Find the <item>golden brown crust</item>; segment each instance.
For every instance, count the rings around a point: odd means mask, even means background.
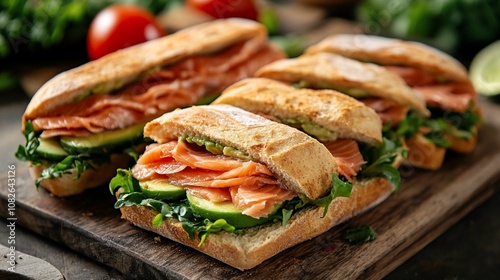
[[[422,96],[408,87],[403,79],[398,76],[375,64],[361,62],[338,55],[330,53],[316,53],[297,57],[299,58],[278,60],[263,67],[256,72],[255,76],[269,78],[294,83],[303,81],[315,88],[331,88],[336,89],[347,94],[353,95],[349,89],[362,90],[367,93],[363,97],[377,97],[392,100],[402,105],[407,106],[424,116],[429,116],[430,112],[426,108],[425,102]]]
[[[299,117],[336,133],[339,138],[353,139],[373,145],[382,142],[381,132],[382,128],[381,120],[375,111],[351,97],[332,90],[297,89],[277,81],[261,78],[249,78],[236,83],[224,90],[221,96],[211,104],[229,104],[249,111],[262,113],[282,119]]]
[[[190,56],[209,53],[219,50],[238,42],[251,38],[264,42],[266,38],[266,31],[263,26],[253,21],[241,19],[227,19],[214,21],[191,27],[168,36],[117,51],[101,58],[60,74],[49,81],[39,89],[29,104],[23,117],[23,123],[28,120],[47,113],[59,106],[73,102],[91,89],[108,84],[130,82],[140,74],[153,68],[175,62]]]
[[[69,174],[65,174],[58,178],[44,180],[41,182],[41,186],[49,191],[54,195],[58,197],[65,197],[79,194],[88,189],[94,188],[108,183],[110,179],[114,177],[118,168],[127,168],[130,157],[125,154],[113,154],[111,157],[111,162],[98,165],[94,165],[97,170],[88,170],[83,173],[78,180],[75,180],[76,170],[74,170]],[[30,174],[32,179],[35,180],[39,178],[41,173],[49,165],[30,166]]]
[[[252,268],[282,251],[302,242],[313,238],[327,231],[333,227],[377,205],[387,198],[393,192],[393,187],[387,180],[380,178],[376,178],[356,184],[350,198],[337,198],[330,205],[327,215],[322,219],[324,208],[312,206],[305,208],[294,215],[284,227],[279,223],[271,223],[247,229],[241,235],[224,232],[211,234],[205,241],[202,246],[198,247],[199,239],[191,240],[178,221],[170,218],[157,228],[152,228],[152,221],[157,213],[153,210],[142,207],[121,207],[122,218],[141,228],[157,233],[172,240],[193,248],[236,268],[243,270]]]
[[[476,145],[477,141],[477,134],[472,137],[468,139],[462,139],[459,137],[448,133],[443,137],[450,142],[450,146],[449,149],[455,152],[464,154],[471,153],[474,149]]]
[[[338,170],[333,157],[324,146],[315,139],[289,126],[271,121],[262,117],[229,105],[211,105],[207,106],[195,106],[184,109],[179,109],[164,115],[146,124],[143,135],[150,138],[159,143],[164,143],[177,138],[182,135],[197,136],[228,146],[233,147],[248,154],[251,159],[266,165],[286,187],[298,193],[304,194],[310,198],[314,199],[323,195],[330,189],[331,175]]]
[[[431,170],[438,170],[442,166],[445,156],[446,152],[446,148],[439,147],[434,144],[428,140],[420,133],[414,136],[413,138],[406,140],[406,145],[408,148],[408,155],[406,159],[406,164],[420,168]]]
[[[464,66],[455,59],[447,54],[436,49],[419,43],[370,35],[355,35],[343,34],[330,36],[324,39],[317,44],[310,47],[305,52],[309,54],[323,52],[329,52],[338,54],[359,60],[384,65],[396,65],[413,67],[433,74],[451,81],[462,82],[468,82],[468,75]]]

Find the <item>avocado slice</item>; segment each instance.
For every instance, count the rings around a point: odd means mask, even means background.
[[[186,196],[186,192],[184,188],[176,186],[160,180],[152,180],[148,181],[144,181],[139,183],[142,193],[146,196],[152,198],[163,200],[176,200],[184,198]]]
[[[255,226],[269,221],[269,218],[264,218],[256,219],[252,217],[245,215],[239,210],[230,202],[223,202],[215,203],[205,199],[197,197],[188,193],[186,194],[187,198],[190,205],[193,211],[194,212],[205,218],[213,220],[222,219],[226,220],[226,222],[232,225],[237,228],[246,228]],[[277,206],[273,213],[277,211],[281,207]]]
[[[65,136],[60,138],[60,142],[64,149],[72,153],[83,153],[98,154],[107,153],[114,149],[121,147],[134,142],[142,137],[143,133],[144,123],[140,123],[126,128],[103,132],[81,137]]]

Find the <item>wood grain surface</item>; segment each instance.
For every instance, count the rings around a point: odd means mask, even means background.
[[[75,197],[61,199],[53,197],[43,189],[37,191],[27,172],[27,168],[19,166],[16,171],[16,223],[67,246],[129,276],[142,279],[246,279],[250,278],[297,279],[376,279],[385,275],[413,255],[491,195],[493,191],[492,186],[500,177],[500,107],[489,103],[481,103],[486,121],[480,131],[478,146],[474,152],[468,155],[448,154],[443,168],[436,172],[418,170],[406,167],[401,168],[403,180],[401,189],[377,207],[317,237],[289,249],[270,259],[253,269],[242,272],[189,248],[135,227],[120,219],[120,211],[113,209],[114,199],[105,186]],[[345,229],[368,223],[378,234],[377,240],[358,246],[349,245],[340,238]],[[7,217],[7,174],[0,176],[0,215]]]

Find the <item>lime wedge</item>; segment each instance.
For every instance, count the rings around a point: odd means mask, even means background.
[[[470,66],[469,76],[477,92],[482,95],[492,96],[500,94],[500,40],[489,45],[483,49],[474,57]]]

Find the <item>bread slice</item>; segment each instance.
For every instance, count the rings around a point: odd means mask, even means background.
[[[210,105],[206,106],[195,106],[184,109],[179,109],[164,115],[146,124],[143,135],[152,139],[158,143],[164,143],[176,139],[183,135],[199,137],[232,147],[248,154],[252,160],[265,164],[287,188],[299,194],[303,194],[312,199],[320,197],[328,192],[331,188],[331,175],[338,170],[333,157],[326,147],[313,138],[300,131],[283,124],[271,121],[265,118],[229,105]]]
[[[65,197],[75,195],[82,193],[86,190],[107,184],[112,177],[116,175],[116,170],[119,168],[125,168],[129,166],[130,156],[123,154],[113,154],[109,163],[99,164],[101,165],[92,164],[96,170],[90,169],[81,174],[78,180],[74,180],[77,174],[75,170],[69,174],[64,174],[60,177],[47,180],[43,180],[40,184],[41,186],[51,192],[54,196],[61,197]],[[31,178],[35,181],[39,178],[43,170],[51,165],[47,163],[36,166],[31,166],[29,170]]]
[[[439,50],[417,42],[413,42],[371,35],[352,34],[341,34],[327,37],[318,43],[308,48],[305,53],[310,54],[324,52],[335,53],[347,57],[366,62],[371,62],[382,65],[389,65],[408,66],[428,72],[443,80],[458,82],[469,82],[467,71],[463,65],[451,56]]]
[[[202,246],[198,247],[200,240],[196,237],[194,241],[189,239],[188,234],[184,231],[180,222],[172,218],[164,220],[163,224],[156,228],[152,227],[152,222],[157,212],[149,208],[132,206],[119,208],[123,218],[134,225],[195,249],[238,269],[243,270],[251,269],[280,252],[300,243],[313,238],[327,231],[333,227],[353,217],[362,213],[384,201],[393,191],[392,185],[383,178],[376,178],[365,181],[357,182],[354,186],[350,198],[341,197],[334,199],[330,205],[326,216],[322,218],[324,211],[323,207],[309,206],[295,213],[284,227],[279,223],[269,223],[246,229],[243,234],[237,234],[224,232],[212,233],[204,242]]]
[[[249,78],[236,83],[227,88],[212,104],[229,104],[253,112],[259,112],[282,119],[299,117],[320,126],[337,134],[338,138],[346,138],[353,139],[373,145],[382,142],[381,134],[382,126],[381,121],[375,111],[356,99],[333,90],[297,89],[281,82],[263,78]]]
[[[421,168],[429,170],[438,170],[442,166],[445,156],[446,152],[446,148],[439,147],[424,137],[421,133],[417,133],[415,136],[405,141],[405,144],[408,148],[408,155],[405,162],[412,166]]]
[[[463,139],[457,136],[448,133],[445,134],[445,139],[449,141],[450,145],[449,149],[455,152],[464,154],[471,153],[474,149],[476,145],[477,141],[477,135],[474,136],[468,139]]]
[[[117,51],[101,58],[60,74],[50,80],[40,88],[32,99],[23,116],[23,130],[25,121],[44,115],[56,108],[75,101],[96,88],[114,89],[135,79],[140,74],[160,66],[164,66],[194,55],[202,55],[218,51],[239,42],[251,39],[264,44],[267,39],[265,28],[260,24],[250,20],[236,19],[217,20],[187,28],[170,35]]]
[[[421,115],[428,116],[431,114],[426,107],[423,97],[419,94],[408,87],[403,79],[380,66],[369,63],[365,63],[338,55],[330,53],[316,53],[308,55],[304,55],[297,58],[289,59],[284,59],[273,62],[264,66],[255,73],[255,76],[268,78],[293,83],[303,81],[315,88],[330,88],[339,90],[356,98],[371,97],[377,97],[394,101],[399,104],[410,108]]]

